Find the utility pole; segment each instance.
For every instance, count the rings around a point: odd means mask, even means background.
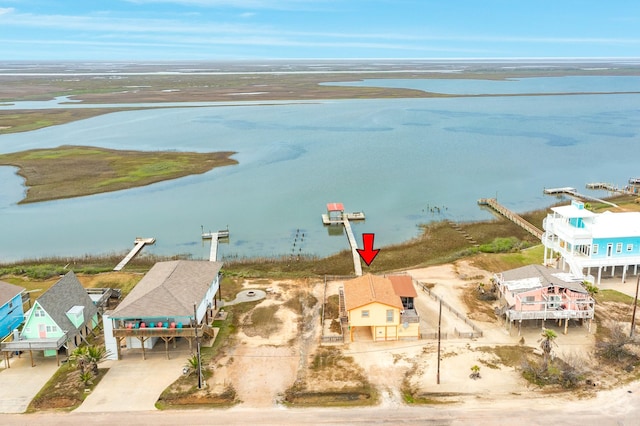
[[[437,384],[440,384],[440,374],[441,342],[441,321],[442,305],[442,301],[440,298],[439,308],[438,329],[438,340],[437,361]]]
[[[198,384],[198,389],[202,389],[202,371],[201,362],[200,343],[198,333],[197,311],[196,303],[194,303],[194,326],[196,345],[197,368]]]
[[[633,310],[631,325],[630,337],[633,337],[635,326],[636,315],[636,311],[638,299],[638,290],[640,286],[640,274],[639,274],[637,279],[635,296]]]

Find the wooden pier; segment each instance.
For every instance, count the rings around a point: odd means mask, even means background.
[[[365,220],[365,216],[363,212],[345,213],[342,203],[327,203],[327,213],[322,215],[323,224],[332,226],[337,225],[342,225],[344,226],[353,257],[355,276],[362,276],[362,268],[360,256],[357,250],[358,246],[349,221],[352,220]]]
[[[496,198],[483,198],[478,200],[478,204],[482,206],[486,206],[491,208],[506,218],[510,220],[530,233],[539,239],[542,239],[543,231],[526,221],[521,217],[515,213],[498,203]]]
[[[114,267],[113,271],[119,271],[123,269],[129,261],[135,257],[141,250],[145,245],[150,244],[155,244],[155,238],[143,238],[137,237],[134,242],[134,246],[132,249],[119,264]]]
[[[358,248],[357,242],[354,235],[348,218],[346,216],[343,221],[343,225],[344,225],[349,243],[351,248],[354,264],[354,271],[356,276],[362,276],[362,267],[361,263],[360,256],[357,250]]]
[[[583,200],[595,202],[602,203],[609,205],[613,207],[618,207],[616,204],[603,200],[583,194],[577,192],[577,189],[570,187],[562,187],[560,188],[552,188],[544,189],[543,193],[547,195],[553,195],[566,194]],[[590,189],[596,189],[595,187]],[[596,183],[592,185],[597,185]]]
[[[210,252],[209,261],[213,262],[217,261],[218,255],[217,256],[218,247],[220,240],[229,240],[229,233],[228,229],[226,230],[220,230],[216,232],[212,232],[202,233],[202,240],[211,240],[211,245]]]

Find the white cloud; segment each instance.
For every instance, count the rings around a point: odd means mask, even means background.
[[[14,12],[15,9],[13,8],[0,8],[0,16]]]

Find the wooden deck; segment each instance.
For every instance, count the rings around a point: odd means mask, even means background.
[[[351,220],[365,220],[365,216],[364,212],[354,212],[350,213],[343,213],[342,218],[330,218],[328,214],[322,214],[322,218],[323,224],[327,225],[338,224],[342,224],[344,218]]]
[[[155,238],[141,238],[137,237],[134,242],[135,245],[132,249],[119,264],[114,267],[113,271],[119,271],[123,269],[129,261],[135,257],[141,250],[145,245],[150,244],[155,244]]]
[[[515,213],[498,203],[495,198],[484,198],[477,201],[480,206],[486,206],[492,208],[492,209],[513,222],[527,231],[538,238],[538,239],[542,239],[543,231],[526,221],[521,217]]]

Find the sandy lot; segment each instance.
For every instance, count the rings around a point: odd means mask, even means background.
[[[545,393],[527,383],[515,368],[502,365],[499,359],[488,347],[523,344],[538,349],[541,330],[540,324],[522,328],[520,335],[516,326],[509,330],[508,326],[485,313],[469,312],[463,300],[463,293],[476,290],[478,282],[489,283],[490,273],[478,269],[464,261],[455,263],[407,271],[415,280],[431,285],[431,290],[459,312],[466,314],[483,333],[482,337],[472,339],[455,337],[455,330],[470,331],[470,327],[448,310],[443,309],[441,331],[448,336],[441,341],[440,385],[437,383],[437,339],[427,339],[416,341],[382,342],[374,343],[363,336],[362,340],[338,346],[346,357],[353,357],[356,365],[362,368],[370,381],[380,391],[380,405],[391,407],[403,404],[401,388],[407,384],[423,393],[436,395],[452,402],[476,403],[511,400],[526,404],[533,398],[544,397]],[[285,391],[295,383],[308,377],[308,365],[319,344],[321,330],[319,318],[304,317],[288,308],[281,306],[277,314],[282,321],[279,329],[267,337],[248,337],[240,327],[235,345],[217,365],[209,386],[219,390],[231,383],[235,388],[242,405],[248,407],[265,407],[278,405]],[[555,329],[558,335],[555,353],[559,355],[572,354],[583,357],[587,363],[587,356],[593,347],[595,327],[589,332],[586,326],[571,325],[566,336],[561,328],[547,321],[546,326]],[[258,306],[281,305],[298,287],[298,283],[290,281],[274,281],[267,284],[245,283],[245,288],[273,289]],[[421,332],[435,333],[438,322],[438,303],[418,288],[417,309],[421,317]],[[323,300],[325,289],[322,281],[305,284],[319,301]],[[328,283],[326,295],[337,294],[342,281]],[[481,367],[481,378],[475,381],[469,378],[473,364]],[[571,398],[569,394],[553,398]]]

